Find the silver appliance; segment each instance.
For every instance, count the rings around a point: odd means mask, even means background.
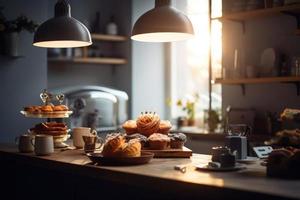
[[[90,127],[95,129],[99,132],[104,131],[113,131],[118,129],[122,123],[128,119],[128,96],[126,92],[118,90],[105,87],[97,86],[74,86],[70,87],[59,88],[51,90],[52,93],[61,93],[65,94],[66,105],[73,111],[73,113],[70,118],[66,120],[70,129],[81,126]]]

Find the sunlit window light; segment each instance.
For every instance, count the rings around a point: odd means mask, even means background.
[[[195,33],[195,38],[182,42],[172,43],[172,56],[171,99],[175,100],[180,99],[187,99],[190,95],[197,94],[199,95],[199,102],[197,105],[197,117],[200,122],[199,126],[202,126],[203,116],[204,110],[208,110],[209,102],[209,55],[211,49],[212,67],[212,79],[221,76],[222,60],[222,23],[216,19],[212,20],[211,27],[211,35],[209,29],[210,18],[209,13],[209,0],[186,0],[188,1],[176,0],[176,6],[177,8],[184,11],[192,22]],[[212,107],[215,109],[221,109],[221,86],[213,86],[212,91]],[[212,0],[212,17],[214,18],[222,16],[222,0]],[[185,114],[174,103],[171,109],[171,113],[172,119]]]

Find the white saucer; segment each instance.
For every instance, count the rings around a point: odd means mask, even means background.
[[[240,164],[236,164],[235,166],[231,167],[221,168],[223,167],[218,168],[214,167],[211,167],[207,165],[195,165],[196,169],[203,171],[211,171],[222,172],[231,171],[235,171],[243,169],[247,169],[246,168],[244,165]]]
[[[256,157],[248,157],[245,159],[236,160],[236,162],[248,164],[254,163],[260,159]]]

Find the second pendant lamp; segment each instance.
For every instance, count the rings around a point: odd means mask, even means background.
[[[71,9],[70,5],[64,0],[58,0],[55,6],[55,16],[47,21],[40,25],[35,33],[34,38],[33,45],[35,46],[49,48],[67,48],[88,46],[92,44],[91,36],[89,30],[82,23],[75,19],[71,17]]]
[[[136,22],[133,27],[131,39],[144,42],[168,42],[184,40],[189,39],[194,37],[194,32],[192,24],[188,17],[181,12],[175,8],[171,6],[171,0],[155,0],[155,8],[150,10],[142,15]]]

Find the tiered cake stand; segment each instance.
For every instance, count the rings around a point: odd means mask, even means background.
[[[40,118],[47,119],[48,122],[52,120],[53,119],[58,119],[69,118],[70,116],[73,112],[71,111],[61,111],[45,112],[41,112],[35,113],[29,112],[22,110],[24,111],[20,111],[22,115],[23,115],[28,118]],[[70,136],[70,134],[68,133],[63,135],[57,136],[53,136],[54,143],[54,147],[57,148],[62,148],[67,147],[69,146],[65,143],[64,143]],[[50,104],[54,95],[50,94],[45,89],[40,95],[41,98],[44,104],[46,105]],[[60,105],[62,103],[64,99],[64,95],[62,94],[58,94],[60,95],[55,95],[55,98],[59,101]],[[28,133],[33,135],[40,134],[38,132],[30,131]]]

